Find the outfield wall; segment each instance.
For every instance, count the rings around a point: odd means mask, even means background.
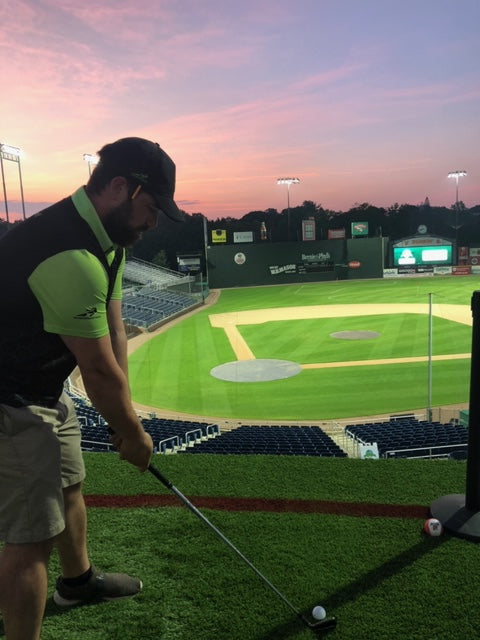
[[[253,286],[325,281],[343,279],[382,278],[388,238],[356,238],[348,239],[302,242],[276,243],[249,243],[207,246],[208,280],[211,288],[227,288],[241,286]]]

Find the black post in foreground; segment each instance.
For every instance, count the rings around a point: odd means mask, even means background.
[[[469,408],[468,450],[466,480],[466,494],[455,494],[444,496],[433,502],[430,509],[432,516],[438,519],[449,532],[460,537],[475,541],[480,541],[480,291],[473,291],[471,306],[473,319]]]

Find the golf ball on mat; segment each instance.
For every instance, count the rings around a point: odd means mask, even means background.
[[[443,532],[443,527],[441,523],[438,519],[434,518],[430,518],[425,521],[424,526],[424,530],[427,535],[435,537],[441,536]]]
[[[326,615],[326,610],[321,606],[318,605],[313,608],[312,613],[313,618],[317,620],[321,620],[325,619]]]

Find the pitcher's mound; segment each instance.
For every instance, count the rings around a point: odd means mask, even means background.
[[[214,367],[210,372],[212,376],[224,381],[237,382],[255,382],[270,381],[292,377],[303,371],[300,365],[291,361],[271,359],[254,359],[250,360],[236,361],[227,363]]]

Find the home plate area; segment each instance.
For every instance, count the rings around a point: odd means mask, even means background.
[[[292,377],[296,375],[302,371],[302,367],[298,364],[294,362],[286,360],[270,359],[252,359],[229,362],[215,367],[210,372],[212,376],[224,381],[237,382],[257,382],[270,381]]]

